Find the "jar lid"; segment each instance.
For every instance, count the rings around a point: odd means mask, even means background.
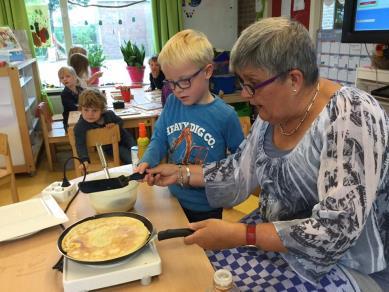
[[[225,269],[220,269],[216,271],[214,275],[214,283],[218,286],[222,287],[223,288],[227,288],[232,286],[233,281],[231,272]]]

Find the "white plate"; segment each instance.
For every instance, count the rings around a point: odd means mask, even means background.
[[[43,229],[67,222],[68,218],[51,195],[44,195],[44,196],[13,204],[0,207],[0,242],[3,241],[18,239],[35,233]]]

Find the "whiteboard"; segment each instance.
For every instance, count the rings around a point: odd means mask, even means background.
[[[185,29],[188,28],[194,29],[205,33],[214,47],[219,50],[231,50],[232,47],[237,38],[238,30],[238,23],[237,21],[238,17],[237,0],[204,0],[200,1],[188,0],[183,0],[182,13],[183,11],[183,24]]]

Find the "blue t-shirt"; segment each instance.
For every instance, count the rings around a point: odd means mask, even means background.
[[[232,107],[216,96],[212,102],[207,104],[196,104],[189,106],[184,105],[172,93],[168,98],[167,102],[156,124],[151,141],[141,161],[149,163],[150,167],[156,166],[167,154],[170,163],[179,164],[202,164],[207,162],[218,161],[226,157],[227,150],[232,153],[236,151],[244,137],[238,117],[233,107]],[[214,209],[210,206],[206,197],[204,188],[182,187],[178,185],[168,186],[171,192],[179,201],[184,208],[196,211],[208,211]]]

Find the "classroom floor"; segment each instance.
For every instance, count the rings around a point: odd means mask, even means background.
[[[46,187],[55,181],[61,181],[63,177],[63,164],[70,155],[71,157],[71,151],[62,151],[57,156],[57,160],[54,171],[50,171],[48,168],[48,164],[44,150],[42,148],[38,161],[37,170],[34,176],[27,174],[16,174],[16,183],[20,200],[26,200],[39,193]],[[223,219],[231,222],[235,222],[242,218],[252,207],[252,205],[249,200],[237,209],[225,209],[223,212]],[[10,187],[8,183],[0,186],[0,207],[12,203]],[[73,166],[69,165],[67,172],[68,179],[71,179],[75,177]]]

